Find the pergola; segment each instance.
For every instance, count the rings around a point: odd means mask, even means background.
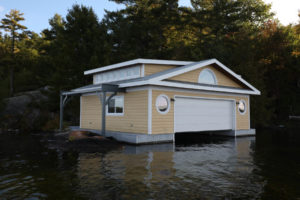
[[[74,89],[70,91],[62,91],[60,95],[60,121],[59,130],[62,131],[63,127],[63,121],[64,107],[70,99],[69,97],[76,95],[80,95],[88,93],[94,93],[98,96],[102,106],[102,128],[101,132],[103,136],[105,136],[106,128],[105,123],[106,125],[106,106],[111,99],[118,93],[116,92],[125,92],[125,88],[119,88],[119,86],[118,85],[110,84],[101,84],[97,85],[92,85],[76,89]],[[106,97],[107,93],[112,93],[107,99]]]

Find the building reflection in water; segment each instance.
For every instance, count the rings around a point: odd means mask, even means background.
[[[113,151],[105,154],[97,153],[93,154],[83,153],[79,154],[77,172],[79,180],[80,190],[84,195],[91,193],[98,195],[97,198],[103,198],[106,197],[96,191],[102,191],[108,185],[118,187],[120,192],[126,199],[126,191],[130,191],[131,196],[135,193],[137,195],[145,193],[153,187],[159,187],[157,183],[162,182],[166,179],[169,179],[175,175],[175,171],[173,167],[174,163],[173,164],[174,143],[169,143],[167,144],[144,145],[138,146],[125,145],[123,151]]]
[[[118,198],[141,197],[140,195],[150,194],[152,190],[157,192],[170,189],[179,185],[184,185],[189,188],[195,188],[195,192],[201,192],[205,197],[210,195],[205,193],[211,191],[211,188],[216,188],[221,191],[232,190],[240,190],[239,185],[239,181],[245,181],[242,177],[246,177],[253,169],[251,151],[251,147],[255,142],[255,137],[248,137],[234,139],[222,140],[222,142],[197,144],[181,146],[177,146],[175,151],[175,144],[164,144],[133,146],[125,145],[122,150],[114,151],[104,154],[100,153],[79,155],[77,173],[79,181],[80,192],[84,194],[94,194],[93,198]],[[114,195],[109,197],[104,195]],[[103,190],[108,192],[104,194]],[[154,196],[148,196],[149,199]],[[115,192],[109,192],[110,190]]]

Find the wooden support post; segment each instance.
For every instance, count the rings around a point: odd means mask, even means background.
[[[63,129],[63,120],[64,110],[64,106],[68,101],[67,102],[68,97],[67,95],[63,98],[64,95],[61,93],[60,96],[60,118],[59,131],[62,131]]]
[[[109,102],[117,93],[118,92],[114,92],[112,95],[111,94],[107,100],[106,97],[106,92],[104,91],[103,90],[102,94],[98,93],[97,94],[102,105],[102,127],[101,134],[104,136],[106,136],[106,106]]]
[[[60,118],[59,131],[62,131],[63,125],[63,96],[64,95],[60,94]]]

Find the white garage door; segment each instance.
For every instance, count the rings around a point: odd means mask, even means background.
[[[233,124],[234,112],[233,105],[234,101],[228,100],[205,99],[197,98],[175,97],[175,113],[174,111],[175,118],[175,132],[203,131],[220,130],[229,130],[233,129]]]

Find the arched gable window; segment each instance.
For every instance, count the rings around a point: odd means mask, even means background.
[[[205,69],[201,71],[199,75],[198,81],[199,83],[210,84],[217,84],[217,80],[215,75],[213,71],[209,69]]]

